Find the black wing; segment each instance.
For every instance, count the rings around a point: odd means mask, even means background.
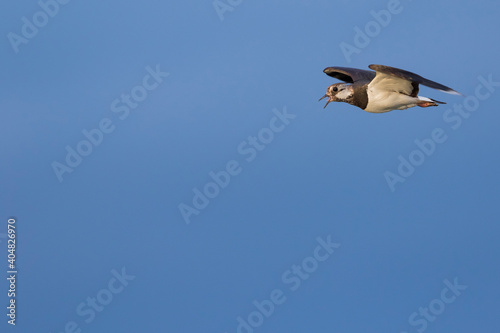
[[[428,87],[448,93],[457,95],[461,95],[460,93],[448,87],[433,81],[427,79],[417,74],[404,70],[388,66],[380,65],[373,65],[373,64],[368,67],[376,71],[376,72],[380,72],[388,75],[392,75],[399,78],[415,83],[424,85]]]
[[[338,79],[348,83],[353,83],[357,81],[365,81],[369,82],[375,77],[376,73],[372,71],[358,69],[354,68],[342,67],[329,67],[324,69],[324,73],[330,76]]]

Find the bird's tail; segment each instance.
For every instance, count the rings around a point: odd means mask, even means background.
[[[438,106],[438,104],[447,104],[444,102],[438,101],[433,99],[421,96],[417,96],[418,98],[421,102],[417,104],[417,105],[421,107]]]

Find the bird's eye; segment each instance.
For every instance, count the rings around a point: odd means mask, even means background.
[[[332,91],[333,90],[335,92],[339,91],[338,90],[338,88],[337,87],[333,87]]]

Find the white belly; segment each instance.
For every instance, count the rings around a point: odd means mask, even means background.
[[[418,98],[409,96],[404,94],[392,91],[380,90],[374,89],[368,86],[368,102],[367,106],[364,110],[368,112],[379,113],[387,112],[393,110],[401,110],[416,106],[419,101]]]

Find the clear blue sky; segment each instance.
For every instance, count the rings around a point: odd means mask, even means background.
[[[7,323],[8,280],[0,281],[1,332],[243,332],[492,332],[500,326],[499,254],[500,134],[499,2],[363,1],[219,1],[217,11],[211,1],[70,1],[66,4],[50,0],[1,3],[2,82],[0,123],[1,179],[0,268],[7,277],[7,219],[13,215],[17,221],[16,327]],[[337,81],[321,72],[330,65],[366,68],[370,64],[382,64],[405,69],[454,88],[467,97],[454,96],[423,87],[419,94],[449,103],[435,108],[417,108],[374,115],[347,104],[317,102],[329,85]]]

